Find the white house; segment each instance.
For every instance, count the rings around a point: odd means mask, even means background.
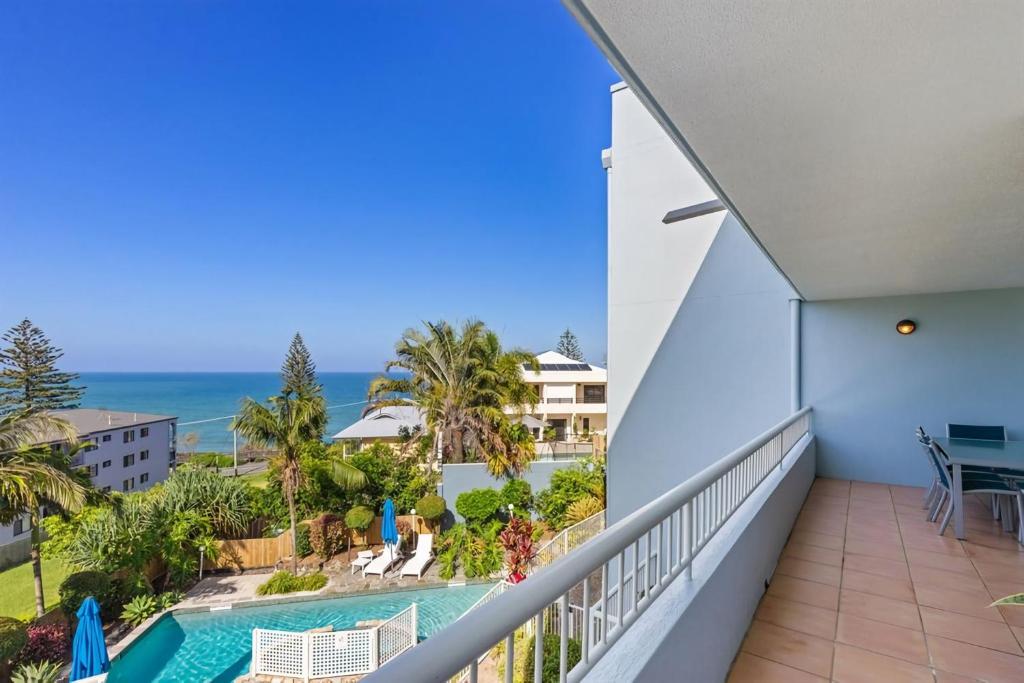
[[[72,465],[86,470],[94,486],[104,491],[134,492],[144,490],[167,478],[175,460],[176,417],[143,413],[80,408],[54,411],[54,415],[68,421],[77,431],[80,442],[87,445],[72,459]],[[30,530],[27,515],[10,525],[0,526],[0,565],[18,562],[27,558]],[[59,449],[60,442],[43,437],[40,442]]]
[[[385,406],[370,411],[359,420],[334,435],[331,440],[345,442],[356,442],[357,450],[378,441],[392,445],[400,444],[403,439],[425,430],[425,425],[421,411],[415,406]]]
[[[607,427],[607,370],[592,364],[574,360],[554,351],[545,351],[536,357],[540,370],[533,370],[531,366],[524,364],[523,371],[526,381],[535,386],[539,401],[527,414],[540,421],[545,428],[533,427],[534,434],[540,440],[567,441],[572,442],[587,438],[594,434],[605,434]]]

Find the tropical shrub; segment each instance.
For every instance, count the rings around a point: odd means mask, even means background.
[[[172,519],[185,512],[196,512],[206,520],[217,535],[230,536],[245,529],[252,519],[251,500],[247,484],[241,480],[223,476],[213,471],[187,466],[176,469],[164,483],[153,489],[150,495],[153,504],[159,507],[164,519]]]
[[[213,527],[209,519],[196,510],[181,510],[169,518],[167,527],[161,537],[160,552],[167,566],[169,584],[178,587],[183,587],[197,577],[201,554],[210,560],[215,560],[219,551],[219,545],[216,541]]]
[[[0,617],[0,671],[22,650],[28,640],[26,624],[19,620],[9,617]]]
[[[548,488],[544,489],[536,496],[536,508],[541,517],[556,531],[566,527],[565,516],[570,504],[587,497],[597,498],[603,507],[604,493],[604,470],[600,467],[587,468],[582,466],[556,470],[551,476]]]
[[[596,498],[592,496],[587,496],[570,504],[566,510],[564,517],[564,522],[566,526],[571,526],[599,513],[604,509],[604,505]]]
[[[184,595],[182,592],[173,590],[164,592],[156,596],[157,605],[159,610],[169,610],[184,599]]]
[[[11,676],[11,683],[57,683],[62,668],[60,663],[53,661],[45,661],[24,663],[19,666]]]
[[[548,634],[543,636],[542,647],[542,683],[557,683],[560,679],[560,637],[555,634]],[[527,639],[522,669],[523,680],[533,680],[535,645],[535,637],[531,636]],[[568,643],[567,669],[571,670],[581,659],[581,645],[578,640],[569,638]]]
[[[533,526],[529,520],[524,518],[512,518],[500,533],[498,539],[505,552],[505,562],[509,576],[513,583],[517,583],[524,578],[535,555]]]
[[[501,568],[503,553],[497,539],[502,524],[496,522],[480,527],[474,528],[464,524],[455,524],[439,537],[437,557],[440,578],[450,580],[461,566],[467,578],[488,576]]]
[[[355,506],[346,513],[344,519],[345,526],[363,533],[370,527],[376,515],[373,510],[365,506]]]
[[[30,625],[27,629],[27,642],[18,655],[18,661],[24,663],[34,663],[48,660],[54,662],[61,662],[68,656],[70,649],[70,631],[65,624],[56,623],[41,625]]]
[[[445,499],[435,494],[427,494],[419,499],[416,503],[415,507],[417,514],[432,524],[435,523],[443,517],[447,509],[447,504]]]
[[[134,598],[125,605],[121,613],[121,619],[132,626],[137,626],[142,623],[158,611],[158,604],[156,598],[151,595],[139,595]]]
[[[188,464],[193,466],[215,468],[223,468],[232,467],[234,463],[234,456],[216,452],[201,452],[191,455],[188,459]]]
[[[309,523],[309,543],[312,550],[323,560],[328,560],[341,550],[347,538],[348,531],[342,518],[330,513],[324,513]]]
[[[111,620],[119,608],[120,593],[108,574],[98,571],[84,571],[71,574],[65,578],[58,588],[60,606],[64,614],[69,621],[74,619],[76,612],[87,597],[91,596],[95,598],[100,605],[101,617],[105,622]]]
[[[533,509],[534,503],[531,486],[527,481],[520,479],[511,479],[502,488],[500,494],[500,501],[502,510],[507,510],[509,504],[514,505],[513,509],[516,514],[529,514]]]
[[[314,552],[311,542],[310,536],[311,532],[309,523],[304,522],[297,525],[296,531],[297,535],[296,542],[296,549],[300,557],[306,557],[310,555]]]
[[[456,510],[465,520],[468,525],[480,525],[496,518],[501,505],[500,493],[492,488],[478,488],[459,494],[456,500]]]
[[[314,591],[322,589],[327,583],[326,575],[319,573],[298,576],[286,571],[276,571],[270,579],[257,588],[257,595],[269,595],[282,594],[301,591]]]
[[[415,460],[398,454],[387,444],[375,443],[348,459],[351,464],[365,473],[368,481],[363,489],[353,494],[354,500],[375,510],[380,510],[386,498],[392,498],[397,513],[403,514],[416,507],[420,498],[436,490],[438,475],[422,472]]]

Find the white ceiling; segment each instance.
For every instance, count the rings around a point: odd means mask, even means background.
[[[709,175],[709,179],[807,300],[1024,286],[1024,1],[926,2],[922,0],[833,2],[819,0],[746,2],[654,0],[639,3],[616,0],[565,0],[567,5],[676,140]]]

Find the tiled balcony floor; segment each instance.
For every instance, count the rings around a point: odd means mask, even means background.
[[[951,525],[944,537],[937,536],[937,525],[927,522],[922,489],[818,478],[812,488],[730,673],[730,683],[890,682],[1024,681],[1024,606],[989,608],[992,599],[1024,590],[1024,554],[1012,534],[1004,533],[982,501],[968,496],[968,540],[955,540]]]

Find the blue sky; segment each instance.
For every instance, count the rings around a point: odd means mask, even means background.
[[[66,367],[79,370],[266,370],[277,368],[292,332],[302,330],[322,370],[377,370],[403,329],[424,319],[480,317],[501,333],[505,343],[540,350],[553,346],[564,326],[575,329],[590,360],[603,363],[606,339],[605,179],[599,158],[610,137],[609,86],[619,79],[593,44],[558,2],[188,2],[55,2],[16,0],[0,8],[0,228],[5,254],[0,328],[30,316],[66,353]]]

